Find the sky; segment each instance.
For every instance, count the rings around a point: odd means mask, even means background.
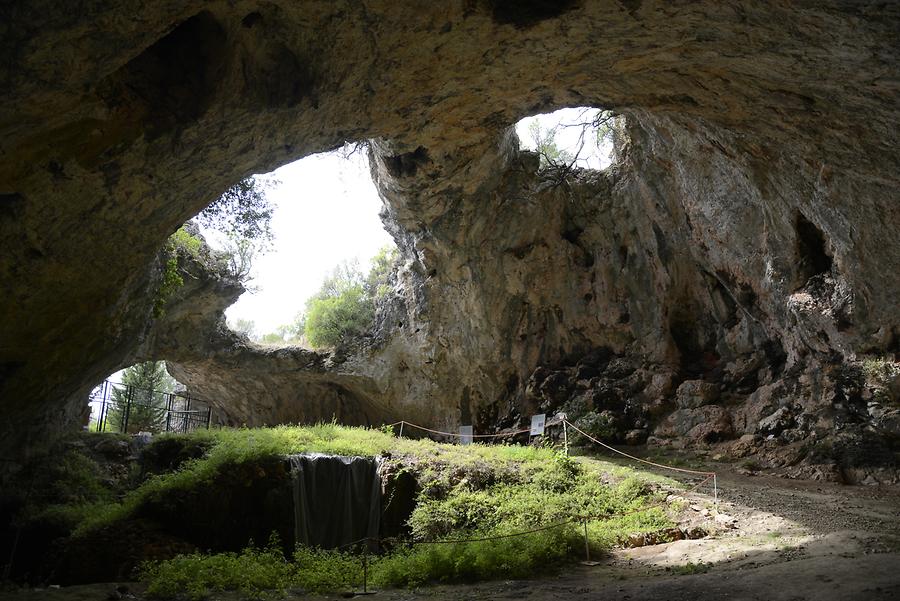
[[[365,272],[370,260],[384,245],[393,245],[393,241],[384,229],[378,215],[383,205],[370,176],[365,155],[359,152],[346,159],[337,152],[314,155],[286,165],[263,177],[278,180],[266,195],[274,208],[272,227],[274,238],[271,250],[255,259],[249,284],[255,289],[244,293],[225,313],[230,323],[240,318],[254,321],[256,334],[272,333],[278,325],[290,324],[304,307],[307,298],[317,292],[324,278],[342,261],[356,259]]]
[[[257,336],[274,331],[277,326],[292,323],[311,295],[317,292],[324,278],[339,262],[356,259],[364,272],[368,270],[369,261],[383,245],[392,245],[393,241],[385,231],[378,215],[383,205],[370,176],[365,153],[357,153],[345,159],[340,152],[314,155],[289,164],[261,177],[274,178],[278,182],[267,193],[274,210],[272,225],[274,239],[272,249],[255,260],[251,273],[253,290],[245,293],[225,313],[231,324],[239,318],[254,321]],[[552,113],[524,119],[516,125],[523,148],[534,148],[528,128],[536,119],[543,129],[584,120],[583,109],[565,109]],[[581,155],[587,158],[580,166],[603,169],[608,164],[608,148],[598,151],[587,143]],[[556,141],[560,148],[577,149],[579,128],[557,127]]]

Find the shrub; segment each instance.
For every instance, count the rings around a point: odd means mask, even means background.
[[[151,597],[172,598],[182,594],[193,600],[204,599],[213,591],[236,590],[250,599],[262,599],[268,597],[267,592],[283,592],[294,580],[295,566],[286,560],[278,547],[278,542],[274,539],[266,549],[249,547],[238,553],[198,554],[180,555],[172,559],[155,563],[149,562],[142,565],[140,577],[148,582],[147,593]]]
[[[372,260],[369,272],[365,277],[356,262],[346,262],[337,266],[330,276],[326,277],[319,292],[308,300],[305,313],[300,315],[291,329],[298,335],[304,335],[313,348],[335,347],[354,337],[360,336],[370,329],[374,320],[377,301],[387,295],[390,289],[390,278],[397,264],[398,256],[396,249],[384,246]]]
[[[310,299],[305,325],[305,334],[312,347],[335,347],[347,337],[364,333],[374,320],[374,305],[369,297],[365,295],[362,286],[357,284],[342,290],[338,296]]]
[[[614,441],[618,436],[619,424],[614,414],[605,411],[600,413],[589,411],[575,421],[575,425],[589,435],[599,440],[609,442]],[[575,432],[573,437],[577,443],[587,443],[579,433]]]
[[[177,252],[181,251],[195,258],[199,257],[202,243],[199,237],[193,235],[183,226],[170,236],[168,243],[171,249]]]

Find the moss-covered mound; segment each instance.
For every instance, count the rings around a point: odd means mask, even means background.
[[[287,587],[321,591],[354,587],[362,581],[362,564],[356,548],[340,552],[291,547],[293,516],[288,491],[291,477],[283,456],[303,452],[381,457],[384,490],[381,553],[368,559],[369,581],[380,586],[416,586],[430,582],[522,576],[553,569],[584,554],[584,518],[593,554],[599,554],[636,533],[654,533],[659,540],[674,526],[674,510],[665,503],[666,489],[680,486],[672,481],[587,457],[569,458],[554,449],[505,445],[450,445],[393,436],[390,432],[328,425],[208,431],[158,437],[143,449],[130,448],[121,458],[129,477],[93,496],[70,500],[43,510],[71,516],[59,532],[51,579],[57,582],[88,582],[141,577],[149,581],[151,595],[200,597],[213,590],[238,589],[248,594]]]

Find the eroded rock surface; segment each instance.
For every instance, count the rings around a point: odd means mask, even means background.
[[[410,8],[400,3],[118,2],[88,13],[58,10],[51,1],[8,10],[1,26],[0,186],[0,392],[6,417],[0,439],[16,446],[32,433],[73,423],[89,386],[136,355],[170,358],[188,381],[207,388],[248,424],[303,419],[349,404],[361,423],[394,415],[449,427],[468,421],[487,428],[533,410],[527,386],[535,369],[568,370],[599,348],[621,360],[623,370],[579,389],[647,408],[624,420],[634,440],[669,422],[679,437],[726,438],[752,432],[781,407],[792,416],[783,430],[833,433],[847,427],[870,439],[872,423],[895,424],[891,406],[870,408],[841,375],[845,363],[861,353],[896,353],[899,322],[898,92],[895,80],[900,9],[892,4],[792,6],[710,1],[677,6],[667,2],[514,3],[484,0]],[[215,326],[204,341],[181,340],[152,319],[152,300],[160,279],[156,253],[169,233],[239,178],[351,140],[372,138],[372,173],[386,204],[385,221],[406,262],[374,338],[338,358],[293,350],[249,351]],[[536,156],[520,152],[508,127],[524,115],[568,105],[598,105],[626,116],[617,165],[603,173],[577,172],[565,177],[538,169]],[[678,391],[687,379],[717,385],[720,397],[677,408]],[[312,409],[293,403],[305,391],[323,401]]]

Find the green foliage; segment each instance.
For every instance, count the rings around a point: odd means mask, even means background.
[[[153,431],[160,431],[165,419],[166,401],[165,394],[174,391],[176,381],[166,372],[165,361],[141,363],[130,367],[125,370],[122,377],[122,385],[134,387],[131,399],[127,398],[126,388],[114,388],[111,397],[112,403],[109,407],[107,420],[110,428],[119,431],[123,430],[127,411],[127,432]]]
[[[294,552],[293,559],[295,568],[292,585],[310,591],[322,593],[361,586],[363,578],[363,570],[359,556],[332,550],[313,549],[308,547],[299,547]]]
[[[687,564],[672,566],[672,572],[677,575],[690,575],[694,574],[705,573],[709,571],[710,565],[701,561],[697,563],[689,562]]]
[[[180,252],[198,259],[202,244],[201,240],[189,232],[184,225],[169,237],[163,251],[164,259],[162,280],[155,295],[153,307],[153,316],[160,319],[165,313],[165,306],[171,298],[184,283],[183,278],[180,273],[178,257]]]
[[[875,400],[883,404],[900,405],[900,400],[892,389],[896,390],[896,385],[892,385],[900,376],[900,364],[885,357],[870,357],[863,360],[862,369],[867,384],[871,389]]]
[[[599,157],[600,153],[612,147],[611,157],[615,151],[613,142],[617,136],[621,137],[621,120],[609,111],[588,108],[581,111],[573,123],[559,123],[549,128],[543,128],[536,119],[527,126],[531,144],[539,155],[541,168],[554,168],[568,170],[586,160],[587,156]],[[578,134],[576,140],[572,148],[560,148],[556,138],[562,129],[572,129]]]
[[[900,374],[900,364],[883,357],[870,357],[863,360],[863,371],[867,378],[874,380],[880,384]]]
[[[335,347],[351,338],[362,335],[370,328],[375,316],[376,302],[390,291],[389,279],[397,261],[397,250],[384,246],[372,260],[369,272],[365,277],[356,262],[346,262],[338,265],[324,281],[319,292],[307,301],[306,312],[299,316],[293,328],[297,336],[304,336],[313,348]]]
[[[38,522],[61,533],[70,532],[79,524],[105,505],[114,502],[119,493],[119,483],[106,469],[102,457],[90,451],[92,444],[121,440],[120,435],[113,434],[79,433],[64,439],[49,449],[48,454],[35,457],[11,484],[6,492],[14,495],[18,491],[28,495],[22,500],[22,510],[14,516],[14,522],[18,524]]]
[[[266,548],[258,549],[251,546],[238,553],[222,553],[207,555],[197,553],[179,556],[170,560],[156,563],[148,562],[141,567],[141,578],[148,581],[147,596],[159,598],[172,598],[183,595],[192,600],[204,599],[212,592],[230,590],[236,590],[249,599],[260,599],[273,598],[276,594],[284,591],[294,580],[295,567],[284,558],[274,538]]]
[[[271,219],[274,211],[265,193],[275,182],[254,177],[248,177],[241,180],[223,193],[220,197],[205,208],[195,219],[201,225],[221,232],[236,239],[267,243],[272,240]]]
[[[571,163],[575,160],[575,156],[570,152],[559,149],[556,140],[558,126],[547,129],[542,128],[538,121],[533,121],[529,126],[529,132],[536,151],[540,156],[540,166],[543,168],[553,166],[567,165]]]
[[[336,346],[349,337],[363,334],[371,324],[374,317],[374,305],[359,284],[346,287],[339,295],[311,299],[308,305],[305,326],[305,330],[308,341],[315,348]]]
[[[528,529],[536,524],[549,524],[561,522],[576,516],[590,517],[604,520],[591,527],[598,531],[594,536],[601,539],[608,545],[615,544],[624,533],[623,527],[639,519],[659,530],[672,524],[646,505],[658,500],[647,480],[631,476],[626,478],[614,486],[602,483],[599,472],[584,469],[576,463],[574,468],[566,462],[554,461],[532,468],[528,476],[520,482],[499,484],[475,491],[457,485],[444,499],[421,498],[409,521],[414,537],[420,540],[430,540],[461,532],[484,535]],[[635,518],[623,525],[606,519],[625,514],[634,514]]]
[[[390,290],[389,279],[399,260],[399,254],[396,248],[391,246],[383,246],[371,260],[370,265],[370,269],[365,281],[365,289],[367,294],[373,298],[378,299],[387,295]]]
[[[176,252],[180,251],[197,258],[200,253],[202,242],[198,237],[193,235],[182,225],[169,239],[169,247]]]
[[[599,440],[606,442],[612,442],[616,440],[619,430],[619,426],[616,416],[610,412],[600,412],[588,411],[574,421],[575,425],[589,435]],[[589,441],[575,431],[572,435],[572,441],[576,444],[587,444]]]
[[[526,535],[485,541],[461,543],[417,545],[377,559],[371,567],[372,579],[377,586],[414,587],[435,582],[470,582],[492,579],[526,578],[554,569],[573,557],[579,548],[579,538],[576,527],[569,525],[557,527]]]
[[[177,256],[168,256],[165,261],[162,280],[154,299],[153,314],[155,318],[161,318],[165,313],[165,306],[169,300],[184,283],[183,279],[179,272]]]
[[[274,332],[272,333],[265,334],[260,338],[259,342],[263,344],[270,345],[279,345],[285,342],[283,335]]]
[[[118,503],[110,503],[105,513],[94,512],[81,527],[80,533],[125,519],[146,503],[190,496],[194,490],[212,485],[220,475],[290,453],[311,452],[367,456],[384,455],[413,471],[422,488],[410,525],[414,535],[407,545],[399,544],[387,555],[369,557],[369,583],[374,586],[416,586],[433,582],[471,581],[489,578],[520,578],[553,569],[583,552],[582,525],[578,522],[549,528],[540,532],[482,542],[451,542],[460,539],[511,534],[581,516],[592,516],[588,529],[593,553],[598,554],[636,532],[656,532],[671,526],[656,485],[660,478],[601,461],[566,457],[551,449],[505,445],[448,445],[393,436],[389,430],[342,427],[331,422],[308,427],[198,431],[185,435],[160,435],[145,451],[152,454],[154,447],[176,437],[189,447],[207,449],[206,454],[186,461],[175,471],[152,476]],[[276,541],[263,549],[249,547],[240,553],[194,554],[144,566],[144,578],[149,581],[148,595],[167,597],[183,593],[194,599],[223,590],[237,590],[253,599],[292,588],[319,591],[347,590],[361,585],[361,558],[356,555],[302,548],[286,559]]]

